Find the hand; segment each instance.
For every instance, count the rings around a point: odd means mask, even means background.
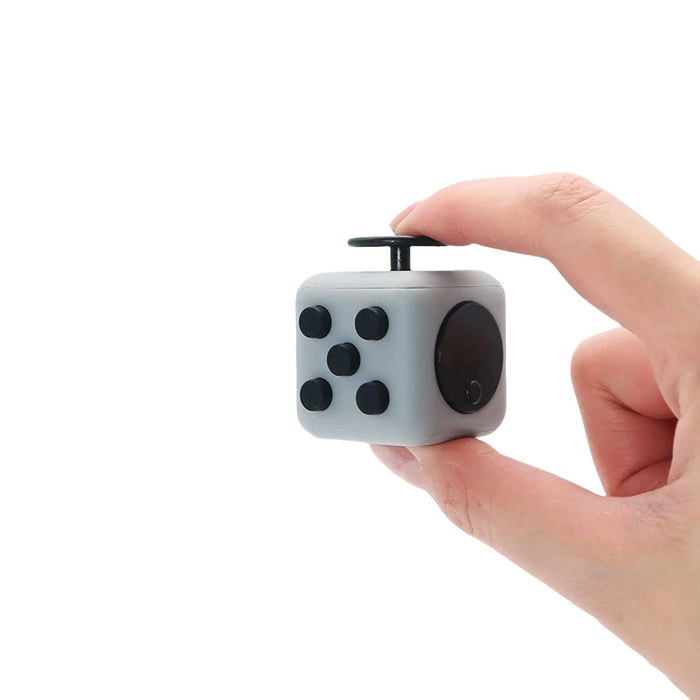
[[[567,174],[464,182],[447,188],[405,210],[391,224],[397,234],[424,234],[453,245],[473,243],[548,258],[580,294],[624,327],[584,341],[573,355],[572,376],[594,461],[607,496],[599,496],[558,477],[502,455],[478,439],[461,439],[439,445],[415,448],[373,446],[374,453],[391,468],[427,491],[456,525],[491,546],[587,611],[661,670],[688,695],[700,697],[700,351],[700,265],[624,204],[580,177]]]

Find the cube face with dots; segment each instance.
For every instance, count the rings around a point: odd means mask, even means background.
[[[329,273],[312,276],[299,287],[296,300],[297,338],[297,407],[300,424],[316,437],[352,440],[378,444],[413,446],[438,443],[459,437],[483,435],[497,429],[505,414],[505,302],[503,289],[493,277],[480,271],[452,271],[444,272],[396,271]]]

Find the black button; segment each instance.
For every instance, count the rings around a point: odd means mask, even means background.
[[[359,336],[366,340],[380,340],[385,336],[388,330],[389,322],[387,315],[382,308],[375,306],[362,309],[356,316],[355,321],[355,329]]]
[[[327,309],[322,306],[319,305],[305,308],[301,313],[299,317],[299,327],[304,336],[311,338],[323,338],[328,335],[331,328],[331,318]]]
[[[382,382],[375,380],[361,385],[356,394],[356,402],[358,407],[364,414],[371,415],[377,415],[383,413],[387,408],[389,404],[389,393],[387,388]]]
[[[330,370],[334,375],[341,376],[350,376],[356,373],[360,365],[360,355],[356,347],[350,343],[343,343],[332,346],[327,355],[327,363]]]
[[[305,382],[302,386],[300,392],[300,400],[304,408],[310,411],[322,411],[327,409],[332,400],[332,390],[330,385],[324,378],[317,378]]]

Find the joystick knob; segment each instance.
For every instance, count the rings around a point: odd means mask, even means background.
[[[348,245],[352,247],[383,247],[385,246],[390,248],[391,271],[410,271],[410,253],[411,247],[418,246],[444,246],[445,244],[426,236],[384,236],[382,237],[366,237],[352,238],[348,240]]]

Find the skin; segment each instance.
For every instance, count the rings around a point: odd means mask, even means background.
[[[593,458],[606,495],[597,495],[561,478],[501,454],[482,441],[469,438],[422,448],[372,446],[381,461],[413,484],[426,490],[457,526],[492,547],[584,609],[663,672],[687,695],[700,698],[700,401],[700,265],[625,204],[581,177],[566,173],[523,178],[504,178],[465,182],[450,186],[402,211],[391,223],[396,235],[428,235],[450,245],[476,244],[548,258],[583,297],[620,323],[621,328],[584,340],[572,357],[572,377]]]

